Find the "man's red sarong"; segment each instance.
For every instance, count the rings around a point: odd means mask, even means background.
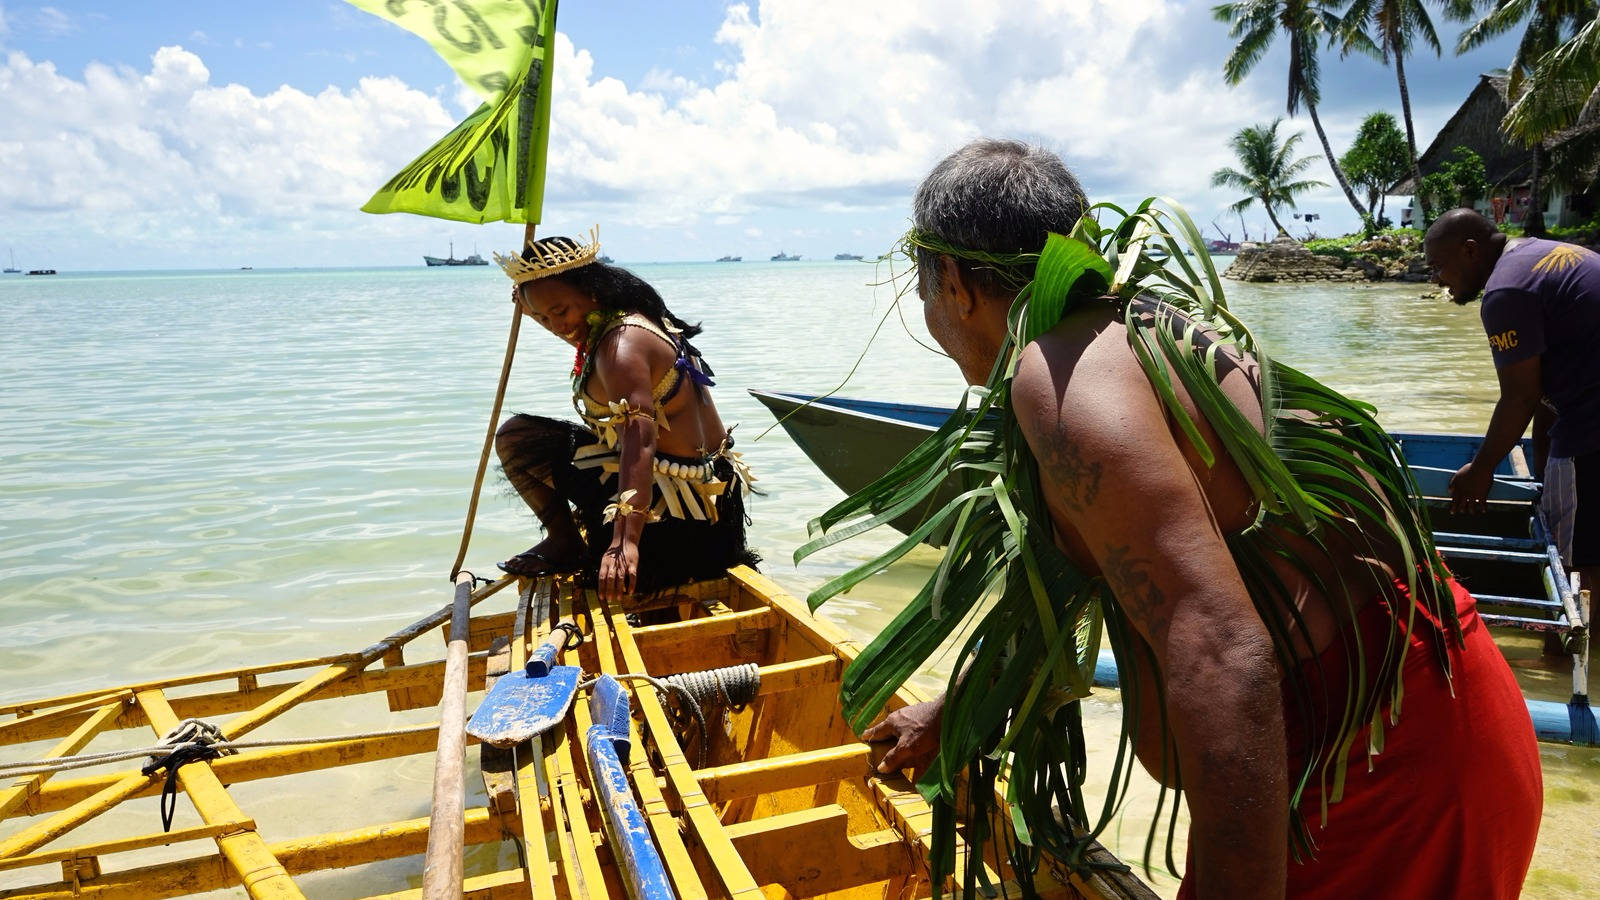
[[[1448,639],[1452,675],[1448,681],[1437,662],[1432,623],[1419,610],[1404,664],[1402,709],[1398,724],[1385,726],[1382,752],[1368,760],[1365,729],[1352,749],[1342,800],[1330,804],[1325,827],[1321,821],[1322,786],[1314,780],[1304,792],[1301,807],[1316,846],[1315,860],[1289,864],[1287,898],[1363,898],[1461,898],[1511,900],[1519,896],[1536,842],[1542,809],[1542,777],[1539,752],[1525,701],[1510,669],[1478,614],[1473,597],[1454,580],[1450,581],[1463,631],[1463,643]],[[1357,615],[1368,660],[1381,655],[1386,633],[1400,628],[1381,599]],[[1346,685],[1347,660],[1343,644],[1335,642],[1320,657],[1323,685]],[[1291,776],[1297,776],[1306,740],[1293,707],[1286,707]],[[1182,900],[1198,897],[1192,880],[1186,879],[1177,896]]]

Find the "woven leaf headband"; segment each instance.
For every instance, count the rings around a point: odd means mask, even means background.
[[[554,238],[534,242],[528,245],[534,257],[531,261],[518,254],[494,254],[494,259],[515,284],[520,284],[592,263],[598,257],[600,246],[598,239],[598,224],[590,230],[590,242],[586,244],[564,238]]]

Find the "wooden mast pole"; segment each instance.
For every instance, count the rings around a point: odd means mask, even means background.
[[[515,352],[522,315],[520,305],[514,303],[512,319],[504,359],[485,439],[480,456],[457,557],[452,566],[450,576],[454,580],[462,568],[470,541],[483,482],[497,429]],[[534,241],[535,223],[527,223],[525,226],[523,248]]]

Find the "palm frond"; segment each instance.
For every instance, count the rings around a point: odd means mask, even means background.
[[[1502,129],[1529,147],[1557,132],[1575,125],[1596,98],[1600,85],[1600,18],[1591,18],[1571,39],[1543,56],[1502,122]]]
[[[1398,448],[1373,417],[1373,410],[1272,359],[1226,306],[1222,284],[1191,218],[1176,204],[1151,198],[1128,210],[1098,204],[1065,236],[1051,234],[1038,257],[1035,280],[1017,294],[1002,347],[987,384],[966,394],[961,411],[889,473],[810,523],[816,537],[796,553],[797,560],[926,503],[936,485],[927,472],[963,471],[966,487],[891,550],[818,588],[810,600],[818,605],[882,569],[924,536],[943,534],[947,548],[932,578],[844,673],[841,699],[847,719],[859,730],[872,720],[902,681],[921,666],[959,628],[969,629],[957,658],[947,690],[939,756],[918,786],[934,805],[934,884],[953,874],[967,891],[983,883],[981,844],[999,841],[1026,890],[1043,851],[1071,867],[1087,866],[1083,850],[1112,819],[1125,796],[1137,737],[1137,691],[1124,690],[1123,732],[1103,806],[1092,811],[1083,796],[1087,760],[1077,700],[1085,696],[1100,642],[1108,640],[1126,678],[1137,678],[1131,655],[1144,652],[1103,578],[1084,576],[1056,549],[1033,458],[1010,408],[1010,389],[1021,350],[1082,301],[1110,293],[1124,303],[1129,344],[1184,439],[1211,465],[1213,453],[1177,393],[1186,393],[1262,505],[1257,525],[1228,542],[1270,634],[1315,749],[1293,781],[1294,851],[1302,856],[1310,846],[1298,807],[1303,790],[1315,782],[1337,798],[1354,735],[1364,727],[1382,728],[1376,711],[1399,703],[1402,644],[1383,647],[1375,678],[1367,680],[1365,654],[1351,661],[1363,680],[1345,709],[1325,726],[1309,721],[1308,687],[1298,673],[1292,635],[1304,629],[1274,564],[1287,559],[1329,597],[1381,595],[1408,618],[1418,604],[1445,623],[1455,621],[1426,517]],[[1317,549],[1333,538],[1361,543],[1372,530],[1404,549],[1409,595],[1390,585],[1322,584],[1310,565],[1273,535],[1300,534]],[[1218,386],[1218,354],[1224,346],[1254,357],[1260,365],[1267,429],[1263,436]],[[955,813],[967,822],[968,868],[956,874]],[[994,788],[1005,771],[1007,816],[997,807]],[[1213,177],[1244,177],[1231,169]],[[956,792],[964,773],[969,790]]]

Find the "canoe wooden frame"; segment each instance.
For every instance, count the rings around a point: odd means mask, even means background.
[[[860,743],[842,719],[837,699],[840,673],[859,651],[857,644],[757,572],[739,567],[723,579],[691,585],[624,607],[610,607],[564,581],[523,582],[507,577],[471,592],[468,606],[498,595],[518,598],[513,608],[475,614],[467,631],[467,690],[480,691],[499,674],[521,666],[549,626],[531,611],[545,607],[583,622],[586,638],[573,652],[586,672],[670,674],[747,663],[760,667],[758,697],[742,709],[709,706],[704,766],[692,764],[669,704],[646,682],[633,681],[627,774],[656,849],[678,898],[926,897],[932,811],[904,776],[874,773],[882,748]],[[33,775],[0,790],[0,885],[22,875],[41,879],[0,889],[0,898],[173,897],[238,887],[257,899],[306,897],[299,875],[413,856],[419,876],[430,829],[425,817],[269,842],[224,786],[345,765],[433,753],[439,736],[437,724],[255,749],[179,768],[177,782],[201,816],[202,825],[59,847],[57,840],[125,800],[159,794],[164,775],[140,775],[138,759],[109,774]],[[357,653],[246,667],[0,706],[0,747],[55,741],[45,755],[54,758],[80,753],[98,734],[145,728],[161,736],[183,718],[223,718],[223,735],[239,740],[296,705],[382,693],[392,711],[440,704],[445,660],[405,661],[415,639],[447,628],[453,610],[448,605]],[[562,727],[517,748],[478,747],[486,802],[463,811],[461,841],[470,847],[512,839],[524,850],[516,864],[486,868],[479,853],[466,868],[463,897],[575,898],[628,896],[627,878],[606,838],[590,769],[590,705],[579,701]],[[1042,897],[1149,900],[1156,896],[1110,854],[1096,848],[1100,868],[1085,879],[1054,865],[1036,875]],[[154,862],[125,855],[174,844],[187,855]],[[407,888],[374,897],[421,898],[418,877]],[[908,687],[894,697],[893,708],[922,699]],[[993,858],[986,860],[1000,882],[1010,874]],[[696,758],[702,737],[686,737]]]

